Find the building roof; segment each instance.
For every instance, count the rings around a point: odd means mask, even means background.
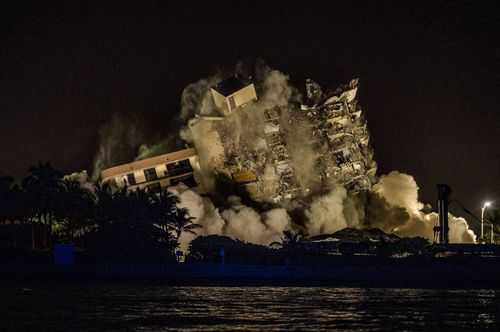
[[[354,228],[344,228],[332,234],[323,234],[311,237],[310,240],[312,242],[321,242],[328,241],[339,242],[337,241],[358,242],[363,241],[378,242],[382,241],[391,243],[396,242],[400,239],[397,235],[393,234],[386,233],[381,230],[377,228],[356,229]]]
[[[114,177],[121,174],[124,174],[151,167],[161,164],[165,164],[179,160],[183,160],[196,155],[196,151],[192,148],[189,148],[149,158],[140,160],[134,161],[130,163],[119,165],[106,169],[101,172],[101,179],[105,179],[110,177]]]
[[[249,85],[238,78],[234,76],[231,77],[226,79],[220,82],[215,86],[212,88],[221,94],[222,95],[227,97],[228,96],[240,90],[246,86]]]

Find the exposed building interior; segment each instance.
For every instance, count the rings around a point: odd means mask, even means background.
[[[369,143],[370,139],[367,124],[357,99],[358,80],[354,79],[347,85],[340,87],[331,94],[325,94],[317,83],[311,80],[307,80],[306,85],[307,97],[312,106],[302,105],[301,109],[305,112],[312,126],[312,139],[319,153],[318,164],[318,171],[324,181],[330,179],[343,185],[350,191],[369,190],[375,181],[376,169],[376,163],[373,158],[373,151]]]
[[[212,173],[224,173],[245,187],[254,199],[278,202],[308,195],[328,185],[339,184],[345,186],[348,191],[353,192],[370,189],[375,180],[376,166],[370,144],[367,126],[357,99],[358,80],[354,80],[332,92],[326,94],[319,85],[310,79],[306,81],[307,95],[303,105],[291,103],[282,106],[266,107],[258,104],[257,98],[237,98],[246,88],[254,90],[253,85],[234,84],[235,78],[230,78],[228,84],[221,82],[218,86],[233,87],[233,90],[224,89],[224,93],[244,102],[231,109],[231,113],[225,112],[226,104],[217,101],[217,93],[212,89],[215,105],[225,107],[218,112],[224,117],[199,116],[190,123],[195,145],[198,151],[203,150],[206,163],[200,166],[208,168]],[[301,158],[311,158],[310,164],[305,171]],[[300,144],[307,148],[307,155],[302,156]]]

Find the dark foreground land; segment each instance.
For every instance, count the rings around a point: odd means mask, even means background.
[[[57,281],[80,282],[102,280],[152,280],[171,285],[294,285],[301,286],[318,285],[370,287],[471,288],[500,288],[500,259],[479,257],[425,258],[413,258],[382,260],[371,257],[360,257],[340,260],[333,265],[303,264],[275,265],[227,264],[215,263],[140,264],[135,263],[107,264],[86,264],[66,266],[60,266],[44,264],[18,264],[0,265],[0,278],[4,280],[17,281]]]

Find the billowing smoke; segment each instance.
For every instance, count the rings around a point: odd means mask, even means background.
[[[422,211],[425,205],[418,201],[418,186],[412,176],[395,171],[385,175],[381,176],[380,180],[373,188],[374,192],[384,198],[391,207],[402,208],[407,213],[395,213],[398,219],[396,223],[386,223],[387,220],[393,220],[395,215],[389,215],[394,212],[394,209],[385,209],[390,213],[386,216],[378,216],[386,231],[391,231],[402,236],[420,236],[432,240],[434,239],[433,227],[439,224],[439,217],[437,213],[426,213]],[[449,214],[449,234],[450,242],[461,243],[468,243],[475,242],[476,238],[475,233],[469,228],[465,219]],[[392,229],[386,229],[389,224],[391,225]]]
[[[133,157],[133,155],[140,145],[145,141],[145,137],[140,129],[138,125],[139,121],[131,116],[127,116],[114,113],[110,121],[99,130],[99,144],[97,152],[94,158],[92,177],[94,181],[99,178],[101,170],[129,160]]]
[[[267,245],[279,239],[283,231],[289,229],[301,230],[311,236],[335,232],[346,227],[364,228],[374,227],[403,236],[420,236],[433,240],[433,228],[437,223],[438,217],[437,213],[425,213],[423,204],[418,201],[418,187],[413,177],[396,171],[382,176],[370,191],[356,194],[349,193],[342,185],[332,183],[326,188],[320,186],[312,170],[320,153],[309,143],[310,132],[308,127],[291,127],[287,113],[283,112],[279,120],[282,127],[293,170],[302,190],[311,193],[300,203],[275,204],[269,205],[270,200],[264,190],[256,205],[245,204],[242,196],[237,193],[227,194],[222,203],[214,198],[217,187],[217,166],[225,162],[219,157],[225,154],[241,156],[242,168],[246,160],[266,151],[264,137],[265,127],[264,110],[282,106],[291,107],[302,98],[299,92],[290,85],[288,75],[260,64],[255,70],[254,82],[259,97],[257,101],[246,105],[243,112],[234,112],[222,121],[211,121],[197,122],[198,116],[220,116],[215,107],[210,90],[222,77],[218,74],[187,86],[182,93],[180,119],[184,123],[178,129],[178,134],[152,146],[140,146],[144,138],[130,120],[125,122],[115,115],[110,124],[101,130],[101,142],[95,162],[94,180],[102,168],[117,162],[116,151],[139,149],[138,159],[163,152],[179,136],[187,143],[194,144],[199,158],[203,185],[211,194],[201,195],[181,184],[168,189],[180,198],[179,206],[188,209],[190,214],[203,228],[196,230],[199,236],[217,234],[230,236],[248,242]],[[475,236],[464,219],[450,215],[450,242],[475,242]],[[258,165],[262,171],[260,176],[264,184],[270,188],[278,183],[275,169],[269,164]],[[184,251],[195,235],[184,232],[179,240]],[[291,211],[298,206],[302,209],[304,220],[298,222],[291,217]],[[196,130],[192,130],[193,123],[198,123]],[[219,143],[224,140],[224,147]]]
[[[250,207],[244,205],[239,197],[235,196],[231,196],[227,198],[226,207],[220,211],[208,197],[203,197],[194,191],[181,184],[168,189],[179,198],[180,202],[178,205],[181,208],[186,208],[194,219],[194,222],[203,227],[197,230],[197,235],[211,235],[216,234],[229,236],[249,242],[266,245],[269,245],[271,242],[278,241],[283,231],[291,228],[291,220],[286,210],[282,208],[277,208],[261,213]],[[180,239],[181,249],[186,250],[190,241],[197,237],[189,233],[183,233]]]
[[[141,121],[134,116],[116,113],[112,115],[110,121],[101,127],[99,131],[99,146],[93,162],[92,180],[96,181],[99,177],[102,170],[120,163],[127,162],[131,159],[138,160],[169,152],[178,149],[185,142],[191,142],[189,130],[182,126],[191,118],[196,114],[209,114],[213,112],[213,102],[210,96],[210,87],[220,80],[218,73],[207,79],[203,79],[195,83],[189,84],[183,91],[181,98],[181,111],[178,118],[169,120],[173,123],[172,134],[165,137],[154,144],[148,144],[144,143],[148,137],[143,129],[140,125]]]
[[[320,153],[315,149],[308,137],[311,137],[311,129],[306,126],[296,126],[292,128],[286,112],[283,116],[282,126],[286,134],[286,138],[287,146],[292,164],[299,184],[302,190],[310,190],[315,191],[320,185],[319,179],[313,171],[312,173]]]
[[[314,198],[305,210],[306,221],[305,230],[308,236],[333,233],[347,227],[361,228],[368,227],[377,227],[387,232],[403,236],[420,236],[433,241],[433,227],[438,224],[438,214],[434,212],[428,213],[422,211],[423,205],[418,199],[418,186],[412,176],[395,171],[381,177],[379,182],[374,186],[373,191],[365,194],[372,196],[368,199],[359,195],[349,195],[342,186],[336,186],[326,194]],[[217,208],[207,196],[202,196],[182,185],[169,189],[180,198],[179,206],[188,209],[195,222],[204,227],[198,231],[198,235],[210,235],[214,234],[225,235],[245,241],[260,244],[268,244],[279,239],[282,232],[288,229],[299,229],[285,208],[274,208],[261,213],[253,208],[244,205],[238,197],[230,196],[225,207]],[[469,228],[465,219],[449,215],[450,232],[450,241],[454,243],[473,243],[477,237]],[[186,232],[180,239],[184,250],[195,236]]]
[[[414,213],[419,211],[423,208],[423,204],[418,201],[418,187],[413,177],[409,175],[395,171],[393,171],[386,175],[381,176],[378,183],[373,186],[373,191],[379,194],[386,199],[386,200],[390,205],[403,207],[410,213]]]
[[[334,232],[347,227],[375,227],[403,236],[421,236],[433,241],[433,230],[438,218],[437,213],[423,213],[423,204],[418,201],[418,186],[410,175],[394,172],[382,177],[369,193],[349,194],[343,186],[332,183],[326,193],[314,194],[318,178],[311,171],[319,154],[309,142],[310,133],[307,127],[289,126],[291,122],[285,111],[281,116],[280,123],[286,134],[286,143],[294,171],[301,187],[311,189],[311,197],[303,207],[306,221],[300,228],[310,236]],[[300,100],[300,94],[290,85],[288,76],[266,66],[261,66],[256,69],[255,82],[259,97],[258,101],[247,106],[244,112],[235,112],[223,122],[228,125],[221,131],[219,123],[206,123],[188,136],[195,143],[203,170],[203,164],[212,166],[222,162],[214,157],[220,155],[224,149],[230,154],[245,156],[248,149],[258,153],[262,140],[265,123],[262,117],[263,111],[278,106],[289,106],[294,101]],[[210,223],[221,225],[218,229],[219,233],[256,243],[268,243],[270,238],[277,237],[279,233],[271,225],[273,220],[236,200],[232,202],[231,208],[219,211],[208,199],[203,198],[203,208],[190,208],[194,210],[212,211]],[[199,104],[197,108],[190,104],[189,112],[183,114],[216,115],[211,96],[208,93],[208,82],[203,80],[189,87],[190,94],[198,97]],[[455,242],[473,242],[476,238],[464,219],[450,216],[450,241]],[[279,209],[281,216],[280,220],[288,220],[287,227],[298,228],[288,214],[286,207]],[[271,183],[275,176],[271,167],[264,166],[263,178],[268,177]],[[224,141],[224,147],[220,146],[219,139]],[[213,128],[219,124],[217,134]],[[201,219],[200,223],[205,224],[207,220]],[[266,201],[265,197],[260,197],[260,201]],[[212,191],[213,186],[207,186]]]
[[[79,183],[80,187],[85,189],[89,191],[90,192],[94,192],[95,188],[94,183],[89,176],[86,170],[83,170],[83,171],[71,173],[71,174],[64,175],[63,180],[72,181]]]
[[[266,109],[275,107],[276,106],[287,106],[291,100],[291,98],[299,99],[300,97],[297,92],[289,83],[289,76],[277,70],[274,70],[262,64],[256,71],[258,73],[257,82],[261,79],[262,83],[261,86],[262,92],[259,103],[259,106]]]
[[[186,124],[197,115],[214,115],[216,112],[214,103],[209,89],[217,83],[217,82],[221,80],[221,74],[217,73],[208,78],[200,80],[185,87],[181,96],[181,101],[180,120],[185,124]],[[179,136],[188,143],[192,143],[193,140],[191,130],[185,125],[180,128]]]
[[[344,207],[347,196],[347,191],[342,186],[337,186],[328,193],[313,200],[309,207],[306,211],[306,215],[308,219],[306,226],[310,236],[322,234],[333,233],[349,226],[344,213]]]
[[[183,94],[191,96],[190,103],[184,103],[190,107],[183,107],[182,115],[190,114],[194,117],[189,120],[189,127],[181,130],[181,136],[194,145],[199,155],[201,168],[203,172],[203,185],[210,191],[214,189],[215,177],[224,167],[224,156],[240,156],[232,159],[237,164],[231,165],[245,170],[249,161],[259,168],[263,179],[269,180],[265,187],[270,187],[277,182],[277,178],[272,176],[272,171],[266,158],[262,158],[268,151],[265,139],[266,126],[265,111],[279,107],[288,107],[291,102],[300,100],[300,95],[297,90],[289,84],[289,77],[278,70],[274,70],[263,64],[258,64],[255,70],[254,83],[259,97],[256,101],[246,105],[243,111],[234,112],[224,117],[224,121],[198,121],[198,116],[222,116],[215,107],[209,89],[208,80],[202,80],[188,87]],[[295,140],[297,148],[290,152],[293,156],[297,156],[297,164],[313,165],[314,159],[304,145],[299,149],[299,139],[305,141],[307,132],[290,132],[290,141]],[[283,128],[287,127],[289,121],[284,111],[279,120]],[[272,200],[263,192],[264,196],[258,200]],[[194,107],[192,101],[199,101],[198,107]],[[305,170],[306,166],[296,168]]]
[[[174,135],[169,136],[159,142],[155,144],[150,145],[146,144],[142,144],[139,146],[135,160],[143,159],[155,156],[166,153],[173,150],[177,149],[179,145],[179,140],[178,136],[174,134]]]

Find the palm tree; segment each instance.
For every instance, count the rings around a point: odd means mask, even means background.
[[[58,196],[61,190],[62,173],[55,169],[48,163],[40,163],[36,166],[29,167],[29,175],[24,179],[22,184],[27,196],[27,202],[33,210],[33,217],[32,221],[37,221],[47,226],[48,228],[48,238],[51,239],[53,225],[55,220],[56,207]],[[48,241],[50,246],[52,241]]]
[[[62,234],[65,239],[74,242],[75,232],[80,231],[87,232],[90,225],[89,221],[93,218],[94,196],[90,190],[82,187],[78,181],[70,180],[63,180],[60,195],[57,206],[57,213],[56,218],[61,221]]]
[[[303,240],[303,234],[300,232],[295,232],[291,230],[284,230],[281,237],[281,242],[272,242],[269,246],[279,246],[284,252],[285,257],[286,265],[288,265],[292,256],[296,254],[300,244]]]
[[[22,192],[18,185],[14,184],[14,179],[9,176],[0,176],[0,224],[8,222],[16,224],[25,221],[24,214],[25,210],[23,208],[23,198]],[[19,225],[12,225],[10,228],[13,233],[14,246],[17,246],[17,232],[19,228]]]
[[[177,244],[168,228],[167,224],[173,219],[171,215],[177,201],[176,197],[171,194],[161,196],[139,189],[132,191],[125,188],[113,192],[109,186],[103,185],[97,185],[95,191],[94,219],[96,224],[95,231],[90,233],[86,238],[89,250],[94,254],[105,252],[112,259],[123,259],[122,255],[129,255],[131,259],[151,259],[165,256],[172,257]]]
[[[303,239],[303,234],[299,232],[295,232],[291,230],[285,230],[284,232],[283,230],[283,234],[281,237],[281,242],[273,242],[269,245],[272,246],[278,246],[286,250],[292,250],[296,248]]]
[[[166,237],[170,236],[169,228],[168,225],[172,222],[170,221],[174,219],[179,201],[178,197],[173,194],[166,189],[164,189],[157,195],[152,195],[152,205],[154,212],[154,221],[155,225],[163,231]]]
[[[195,218],[190,216],[188,210],[184,208],[176,208],[174,213],[168,223],[167,228],[173,233],[176,240],[178,241],[183,232],[185,232],[196,235],[195,230],[202,227],[202,226],[193,222]]]
[[[153,194],[154,221],[155,225],[161,229],[164,233],[167,241],[171,240],[172,234],[177,243],[183,232],[190,233],[196,235],[195,230],[202,227],[202,226],[193,222],[194,218],[190,216],[188,210],[184,208],[178,208],[177,205],[179,201],[178,197],[166,189],[161,191],[159,195]]]
[[[114,220],[114,216],[116,212],[114,208],[116,195],[112,191],[111,186],[106,183],[104,184],[96,184],[95,186],[93,198],[94,198],[94,207],[93,216],[96,227],[101,227],[112,222]]]

